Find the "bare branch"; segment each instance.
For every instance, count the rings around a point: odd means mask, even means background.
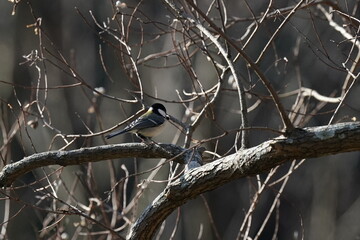
[[[56,165],[67,166],[119,158],[135,157],[150,158],[167,158],[182,164],[186,163],[186,157],[192,157],[194,150],[189,150],[190,154],[185,154],[187,150],[172,144],[156,144],[134,143],[127,143],[125,144],[109,145],[65,151],[52,151],[34,154],[14,163],[9,164],[4,167],[0,173],[0,187],[9,186],[19,177],[28,172],[37,168],[52,165]],[[189,163],[191,165],[196,163]]]
[[[343,123],[327,126],[314,127],[294,130],[293,134],[287,138],[285,137],[279,137],[265,142],[257,146],[245,150],[241,150],[231,155],[219,159],[213,162],[192,170],[184,174],[184,176],[170,184],[146,209],[131,228],[127,239],[149,239],[154,235],[158,228],[168,215],[178,207],[202,193],[212,190],[236,179],[265,172],[281,164],[296,159],[321,157],[322,156],[360,150],[360,122]]]
[[[291,132],[294,128],[290,120],[287,115],[285,110],[275,90],[270,82],[260,68],[236,43],[233,39],[229,38],[229,36],[224,32],[208,17],[191,1],[187,0],[187,3],[197,11],[214,30],[222,37],[233,47],[234,47],[246,62],[250,65],[253,70],[264,84],[271,95],[279,113],[283,122],[284,126],[287,131]],[[183,16],[192,22],[193,22],[193,19]]]

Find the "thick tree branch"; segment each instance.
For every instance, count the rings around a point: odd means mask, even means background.
[[[129,239],[150,239],[168,215],[180,205],[204,192],[212,190],[226,183],[239,178],[264,172],[287,161],[303,158],[311,158],[340,153],[360,150],[360,122],[353,123],[342,123],[333,125],[301,129],[297,129],[288,137],[279,137],[265,142],[255,147],[243,150],[187,172],[179,179],[175,181],[164,190],[144,212],[133,226],[128,236]],[[171,158],[179,156],[173,160],[182,163],[187,162],[187,159],[192,158],[199,153],[168,144],[153,144],[132,143],[128,144],[111,145],[67,151],[55,151],[35,154],[19,161],[5,166],[0,173],[0,186],[7,186],[22,175],[36,168],[49,165],[60,165],[65,166],[111,159],[129,157],[158,158]]]
[[[192,158],[193,150],[186,150],[173,144],[156,144],[134,143],[123,144],[109,145],[65,151],[53,151],[34,154],[16,162],[7,165],[0,171],[0,187],[9,186],[19,177],[30,171],[40,167],[51,165],[62,165],[60,166],[76,165],[84,163],[120,158],[134,157],[149,158],[166,158],[182,164],[188,163],[189,157],[199,163],[199,159]],[[189,163],[190,169],[195,163],[191,160]]]
[[[342,123],[333,125],[300,129],[295,129],[291,135],[287,137],[279,137],[265,142],[255,147],[239,151],[233,154],[217,160],[213,162],[187,172],[179,179],[167,187],[140,216],[129,232],[128,239],[151,239],[167,216],[177,208],[189,200],[204,192],[212,190],[236,179],[265,172],[276,166],[288,161],[296,159],[311,158],[315,158],[327,155],[335,154],[360,150],[360,122]]]

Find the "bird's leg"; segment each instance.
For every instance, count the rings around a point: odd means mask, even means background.
[[[141,138],[142,143],[151,144],[159,144],[153,140],[149,137],[144,136],[138,133],[136,133],[136,135],[140,140]]]
[[[140,140],[141,138],[141,142],[144,143],[148,143],[152,140],[151,139],[141,134],[137,133],[136,134],[136,135]]]
[[[146,141],[147,137],[144,136],[138,133],[136,133],[136,135],[141,141],[142,142]]]

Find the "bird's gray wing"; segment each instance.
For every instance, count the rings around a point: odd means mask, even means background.
[[[125,132],[134,130],[136,133],[136,130],[140,130],[146,128],[150,128],[155,127],[161,124],[165,121],[163,117],[156,114],[152,114],[149,116],[145,117],[141,117],[137,119],[128,125],[124,130]]]
[[[143,129],[155,127],[163,123],[164,123],[165,119],[163,117],[156,114],[151,114],[151,116],[141,117],[132,122],[126,127],[123,129],[112,133],[106,136],[107,140],[108,139],[121,134],[132,131],[132,132],[136,132]]]

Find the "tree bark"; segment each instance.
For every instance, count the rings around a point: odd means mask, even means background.
[[[171,212],[189,200],[194,198],[203,193],[219,187],[229,182],[240,178],[265,172],[288,161],[296,159],[313,158],[329,155],[360,150],[360,122],[351,122],[325,126],[296,129],[288,136],[281,136],[254,147],[236,152],[200,167],[191,169],[168,186],[145,210],[131,228],[127,237],[129,239],[151,239],[161,224]],[[31,155],[17,162],[5,166],[0,173],[0,187],[11,185],[17,178],[36,168],[51,165],[60,165],[65,166],[110,159],[130,157],[155,158],[166,158],[181,163],[188,163],[190,158],[199,158],[198,151],[187,150],[172,144],[157,144],[129,143],[125,144],[110,145],[67,151],[53,151]]]
[[[135,157],[148,158],[166,158],[181,164],[188,164],[189,160],[188,157],[191,157],[192,151],[187,150],[172,144],[156,144],[134,143],[128,143],[124,144],[108,145],[65,151],[52,151],[34,154],[16,162],[7,165],[0,171],[0,187],[10,186],[15,180],[26,173],[31,171],[37,168],[52,165],[60,165],[62,166],[77,165],[84,163],[102,161],[111,159]]]
[[[295,129],[291,135],[286,137],[282,136],[265,142],[255,147],[239,151],[198,168],[193,169],[187,172],[180,178],[167,187],[145,210],[133,225],[126,239],[151,239],[167,216],[173,212],[178,207],[202,193],[215,189],[229,182],[243,177],[257,174],[268,171],[273,168],[284,163],[295,159],[312,158],[335,154],[360,150],[360,122],[354,122],[352,123],[343,123],[326,126],[315,127],[300,129]]]

